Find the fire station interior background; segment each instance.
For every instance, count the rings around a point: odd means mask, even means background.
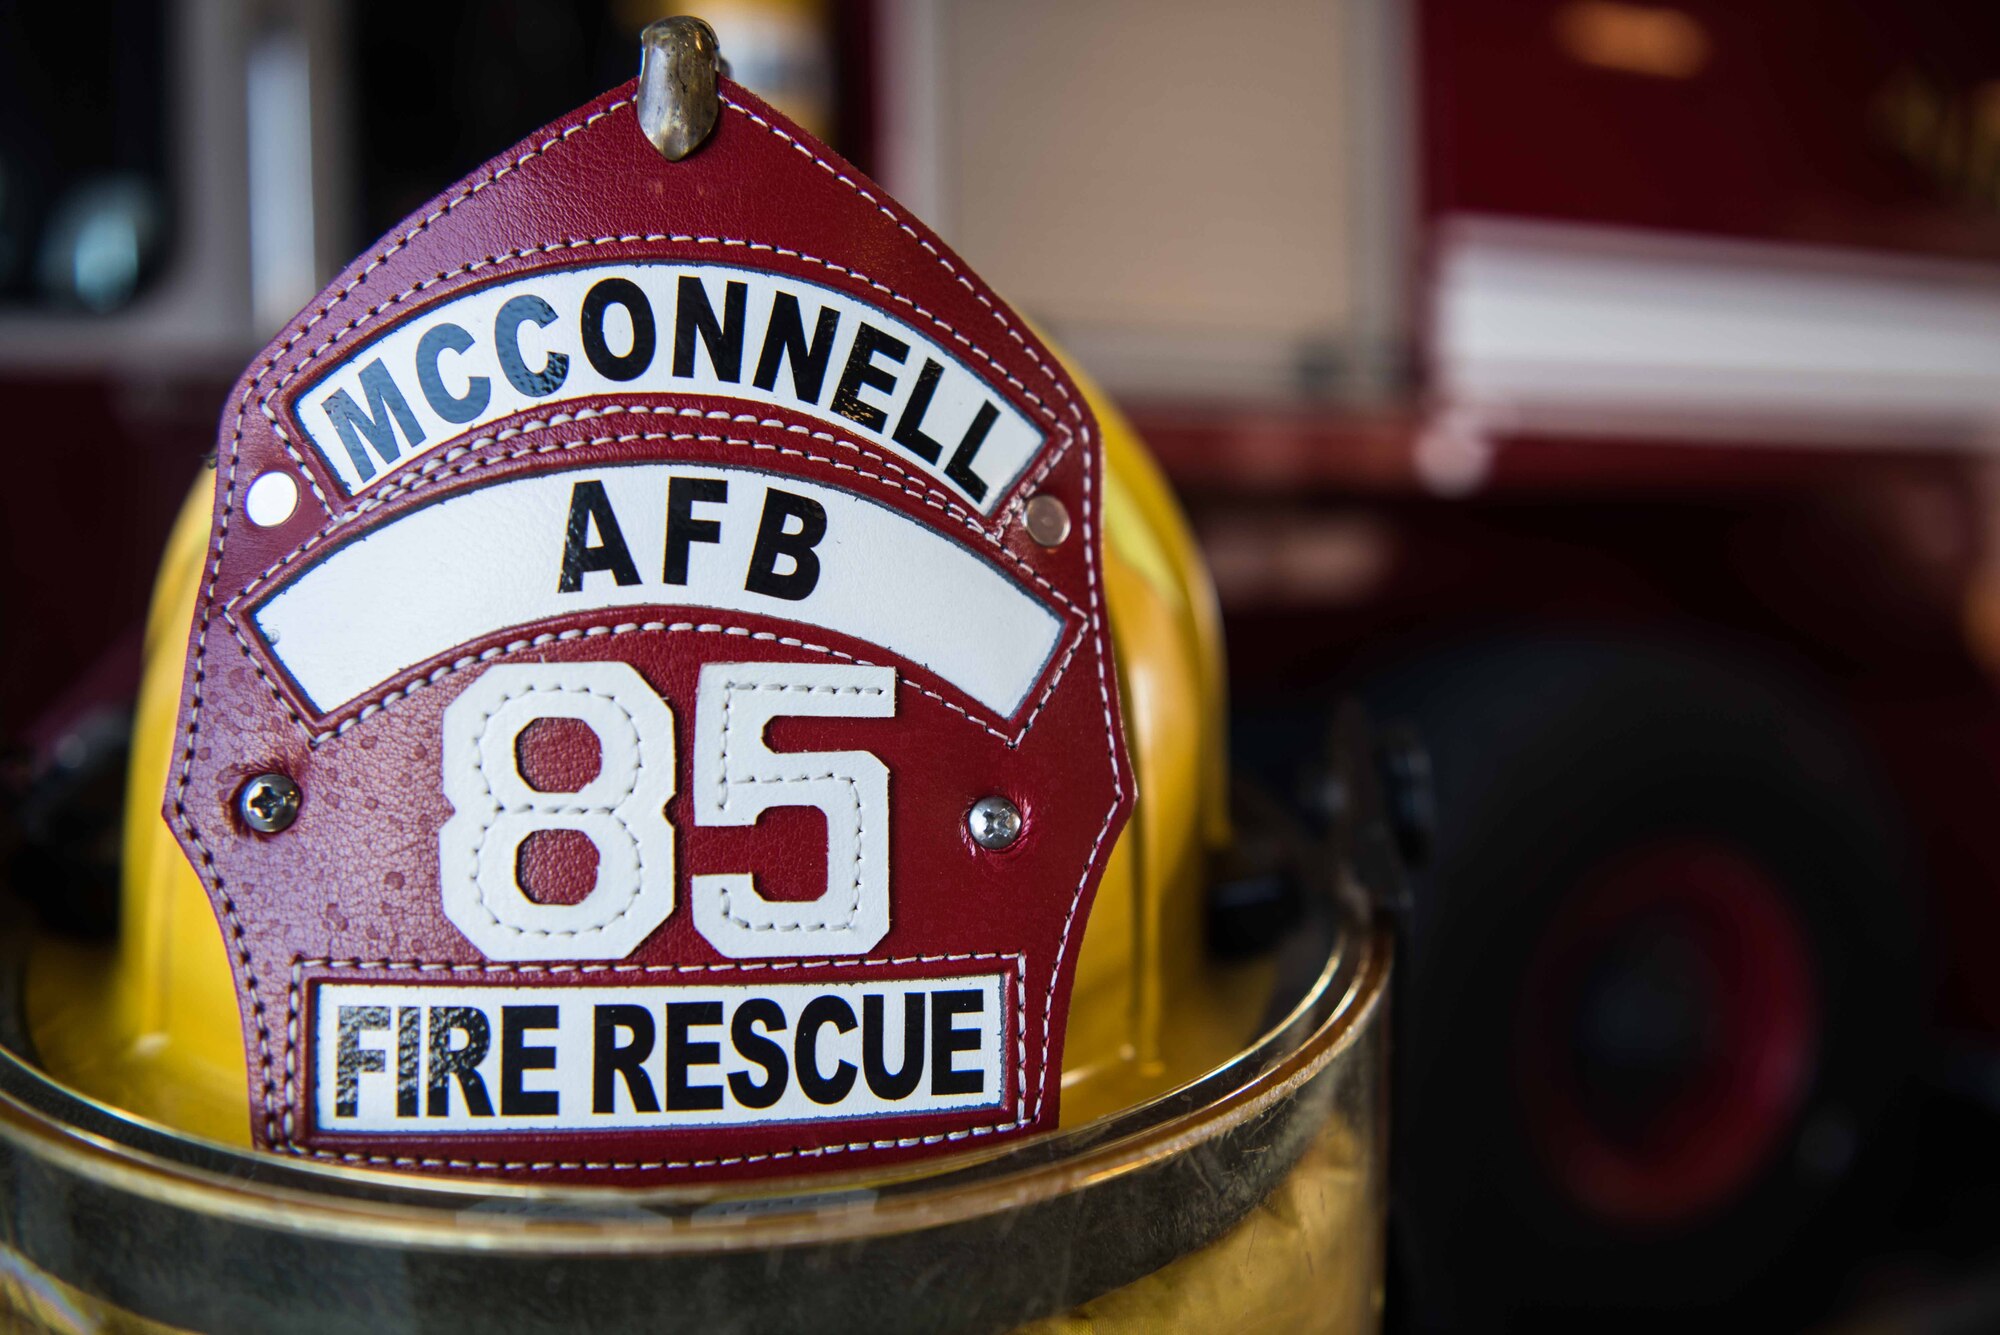
[[[1239,767],[1284,793],[1333,701],[1351,695],[1421,736],[1435,798],[1413,922],[1399,949],[1390,1328],[1407,1330],[1704,1320],[1732,1329],[2000,1329],[2000,143],[2000,8],[1959,0],[720,0],[705,9],[737,74],[881,180],[1120,398],[1178,486],[1212,565],[1227,623]],[[0,2],[0,719],[10,880],[59,887],[38,909],[65,931],[106,931],[137,628],[168,519],[203,463],[225,388],[251,353],[353,253],[465,170],[635,71],[637,30],[668,7],[642,0],[310,4],[308,0],[58,3]]]

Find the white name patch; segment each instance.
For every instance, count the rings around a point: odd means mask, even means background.
[[[256,606],[251,618],[276,660],[323,715],[432,657],[514,627],[582,612],[671,605],[774,615],[851,636],[929,668],[997,715],[1011,716],[1021,705],[1059,643],[1064,625],[1057,613],[992,564],[910,517],[844,490],[750,469],[650,463],[537,474],[479,487],[420,508],[330,552]]]
[[[726,1126],[998,1106],[1006,1096],[1007,1017],[1004,978],[998,974],[952,978],[799,984],[550,987],[353,983],[318,983],[313,1028],[314,1118],[322,1131],[421,1133]]]
[[[450,298],[351,353],[301,389],[294,406],[308,443],[353,496],[445,444],[524,410],[552,411],[585,398],[664,392],[715,395],[799,411],[842,433],[873,443],[987,515],[1041,451],[1046,436],[985,378],[933,338],[885,311],[830,288],[780,275],[732,266],[628,263],[566,268],[500,282]]]

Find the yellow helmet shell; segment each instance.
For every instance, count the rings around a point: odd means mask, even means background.
[[[1249,1040],[1269,986],[1260,965],[1221,968],[1208,961],[1201,936],[1209,859],[1228,839],[1220,640],[1212,587],[1170,488],[1115,406],[1079,376],[1105,439],[1105,578],[1129,747],[1142,799],[1114,849],[1084,937],[1070,1012],[1064,1074],[1064,1123],[1075,1124],[1144,1100],[1218,1063]],[[147,625],[127,807],[120,939],[110,953],[64,941],[46,942],[29,971],[29,1012],[33,1039],[50,1072],[105,1102],[205,1138],[248,1145],[247,1079],[234,983],[216,915],[190,863],[159,813],[158,796],[167,786],[186,645],[207,547],[211,478],[204,476],[183,507],[169,540]]]

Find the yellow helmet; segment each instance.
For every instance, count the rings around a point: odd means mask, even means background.
[[[39,937],[27,958],[20,1030],[0,1054],[0,1148],[14,1218],[4,1298],[51,1329],[757,1328],[1367,1329],[1379,1311],[1383,1186],[1379,1146],[1386,946],[1332,847],[1283,946],[1222,959],[1206,935],[1218,865],[1233,855],[1218,621],[1203,565],[1165,482],[1117,411],[1076,368],[1042,363],[1041,343],[871,183],[713,70],[713,37],[674,21],[651,30],[643,75],[497,159],[358,259],[251,367],[225,413],[219,454],[173,528],[147,626],[126,813],[121,930],[107,947]],[[837,921],[724,868],[781,803],[818,807],[828,823],[784,838],[822,851],[758,863],[757,877],[852,879],[853,909]],[[783,626],[700,584],[707,546],[749,557],[751,595],[786,600]],[[568,780],[537,777],[532,728],[581,721],[594,759]],[[959,821],[918,854],[915,835],[869,836],[927,803]],[[875,561],[876,593],[820,608],[845,562]],[[563,525],[559,561],[530,547],[529,490]],[[546,587],[632,613],[549,619]],[[628,838],[638,868],[617,914],[578,915],[610,894]],[[922,1122],[882,1102],[930,1070]],[[799,296],[857,349],[829,362]],[[938,865],[978,887],[994,911],[946,899]],[[682,384],[635,402],[670,343]],[[1110,805],[1081,815],[1045,795],[1075,786]],[[815,1028],[846,1055],[831,1077],[807,1040]],[[581,898],[535,890],[533,876],[583,881]],[[956,405],[970,418],[957,446],[934,429]],[[694,839],[698,825],[749,827],[736,843]],[[361,624],[401,658],[368,665]],[[585,799],[629,765],[624,791]]]

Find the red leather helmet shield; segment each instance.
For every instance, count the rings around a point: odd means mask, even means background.
[[[639,133],[629,84],[567,117],[451,188],[354,263],[258,357],[235,391],[219,431],[211,554],[192,632],[166,814],[210,893],[237,973],[254,1139],[274,1151],[365,1165],[622,1181],[775,1174],[931,1155],[1055,1125],[1067,994],[1093,891],[1131,802],[1099,573],[1099,447],[1089,409],[1047,349],[944,245],[847,164],[731,84],[719,125],[692,157],[670,164]]]

